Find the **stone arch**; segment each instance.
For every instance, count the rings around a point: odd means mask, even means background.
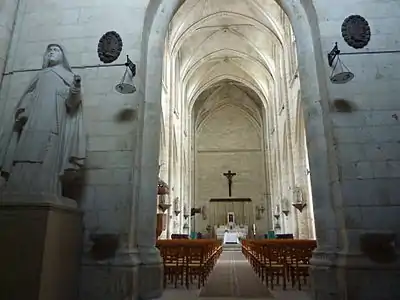
[[[196,93],[195,93],[190,97],[189,102],[189,110],[191,111],[196,100],[200,95],[203,92],[208,88],[217,83],[223,80],[227,79],[241,83],[253,90],[261,100],[263,104],[264,108],[266,108],[266,109],[271,106],[270,105],[268,101],[268,94],[260,88],[247,80],[242,78],[238,76],[230,75],[222,75],[224,76],[220,76],[212,78],[197,89]]]
[[[216,56],[221,55],[221,53],[226,54],[233,54],[244,58],[257,64],[266,69],[268,73],[267,74],[271,79],[276,80],[276,76],[273,74],[275,73],[270,71],[275,69],[274,68],[272,61],[271,63],[269,59],[268,58],[266,63],[264,63],[258,60],[243,52],[238,51],[233,49],[226,48],[224,49],[215,51],[203,57],[189,69],[188,70],[184,68],[182,72],[185,76],[183,78],[184,81],[192,75],[197,66],[201,64],[208,59],[212,58]]]
[[[334,207],[341,206],[341,197],[337,182],[337,170],[329,167],[336,165],[334,153],[328,149],[333,149],[332,128],[327,116],[329,111],[328,102],[328,91],[325,79],[327,75],[325,70],[322,66],[326,63],[319,42],[319,29],[315,9],[311,0],[282,0],[277,1],[288,16],[297,40],[297,52],[299,67],[299,73],[306,128],[308,149],[310,158],[309,162],[312,176],[312,190],[315,201],[314,206],[316,230],[316,234],[318,241],[318,248],[316,252],[332,253],[336,251],[339,244],[345,242],[339,240],[340,228],[344,227],[342,215],[335,212]],[[182,1],[178,0],[150,0],[147,9],[143,27],[142,50],[139,72],[139,76],[142,82],[142,90],[145,100],[142,110],[144,126],[141,144],[141,170],[147,169],[141,176],[141,182],[147,182],[140,185],[139,198],[146,202],[146,209],[152,206],[156,207],[155,196],[155,190],[147,184],[152,183],[156,186],[157,165],[159,134],[159,115],[161,111],[161,89],[162,65],[165,36],[174,14],[181,5]],[[314,263],[332,265],[331,261],[325,260],[317,261],[314,256]],[[155,240],[145,239],[148,245]]]
[[[247,110],[242,106],[240,106],[236,104],[228,104],[226,103],[217,107],[216,107],[214,111],[203,118],[196,128],[196,130],[200,132],[205,124],[211,119],[212,119],[214,115],[223,110],[229,107],[232,107],[236,109],[241,112],[242,112],[242,115],[256,131],[257,135],[261,138],[262,130],[262,124],[258,123],[254,116]]]

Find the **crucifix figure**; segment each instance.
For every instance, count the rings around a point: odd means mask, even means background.
[[[232,173],[229,169],[227,173],[223,173],[224,176],[227,177],[228,181],[229,195],[230,198],[232,194],[232,179],[236,174],[237,173]]]

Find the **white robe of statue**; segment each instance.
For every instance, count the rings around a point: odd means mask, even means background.
[[[0,146],[3,150],[0,154],[0,169],[2,174],[7,180],[3,188],[4,194],[31,194],[61,196],[61,179],[74,178],[82,167],[86,156],[86,138],[84,133],[83,122],[81,92],[81,77],[73,74],[67,61],[64,49],[60,45],[52,44],[47,47],[44,57],[43,67],[28,86],[16,107],[14,128],[8,133],[3,133],[0,139]]]

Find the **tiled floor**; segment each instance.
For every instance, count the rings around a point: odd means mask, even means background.
[[[253,300],[258,298],[235,298],[222,297],[210,298],[211,297],[203,298],[198,298],[199,290],[188,290],[181,288],[183,289],[169,289],[165,290],[164,294],[161,300]],[[303,292],[288,290],[286,291],[273,291],[272,293],[275,300],[310,300],[310,298],[305,291]],[[259,298],[260,299],[272,299],[270,298]]]
[[[254,293],[250,292],[255,289],[261,289],[259,279],[253,273],[249,273],[250,266],[241,253],[239,252],[224,251],[219,260],[213,272],[209,277],[209,285],[202,288],[209,291],[213,289],[219,288],[231,289],[236,290],[229,293],[213,293],[222,297],[199,297],[201,291],[194,286],[188,290],[184,287],[178,288],[168,288],[165,292],[161,300],[176,300],[180,299],[185,300],[229,300],[238,299],[242,300],[251,299],[265,299],[288,300],[311,300],[306,291],[302,291],[292,290],[290,286],[285,292],[279,285],[270,291],[272,295],[268,297],[268,293],[264,294],[259,292]],[[203,292],[202,294],[213,295],[212,291],[207,293]],[[226,274],[236,274],[228,277],[227,278]],[[214,284],[220,280],[219,286]],[[229,284],[226,280],[231,281]]]

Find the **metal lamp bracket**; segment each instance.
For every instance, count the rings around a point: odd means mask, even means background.
[[[127,60],[125,64],[125,66],[129,68],[132,73],[132,77],[134,77],[136,74],[136,65],[130,60],[128,54],[127,56]]]
[[[340,53],[340,50],[338,48],[337,42],[336,42],[334,47],[333,48],[328,54],[328,63],[330,67],[332,67],[334,60]]]

